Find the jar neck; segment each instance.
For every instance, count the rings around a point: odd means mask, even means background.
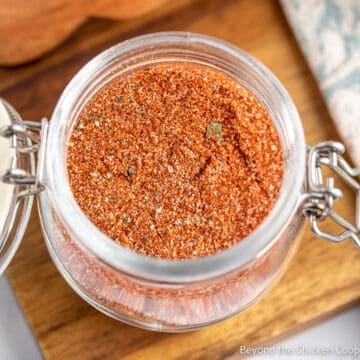
[[[99,260],[118,271],[135,275],[141,278],[146,278],[168,283],[184,283],[216,277],[241,268],[255,259],[268,249],[291,217],[295,213],[305,174],[305,146],[303,132],[298,113],[287,92],[271,72],[249,55],[227,43],[207,36],[188,33],[169,32],[147,35],[130,40],[110,48],[85,65],[67,86],[58,103],[53,114],[49,131],[47,158],[47,174],[46,185],[52,201],[52,205],[74,241]],[[230,76],[252,92],[268,110],[281,139],[285,161],[283,181],[278,199],[271,213],[260,226],[247,237],[229,249],[215,255],[193,260],[160,260],[135,253],[117,244],[102,233],[87,218],[77,204],[72,194],[67,177],[66,161],[67,143],[81,111],[89,99],[103,86],[126,72],[142,66],[172,61],[200,64]]]

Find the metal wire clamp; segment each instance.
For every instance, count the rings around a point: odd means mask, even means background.
[[[44,168],[45,152],[48,126],[48,122],[46,118],[43,118],[40,123],[27,121],[20,122],[13,122],[12,124],[6,125],[0,128],[0,136],[7,138],[9,138],[11,148],[14,149],[15,154],[11,157],[9,167],[4,171],[0,173],[0,181],[5,183],[23,186],[25,188],[18,193],[18,199],[37,194],[43,190],[44,186],[41,181],[43,178]],[[34,173],[30,173],[22,168],[17,153],[24,154],[34,153],[32,152],[38,152],[37,163],[37,167]]]
[[[303,196],[304,206],[303,211],[305,216],[309,218],[311,231],[318,237],[337,243],[349,238],[352,240],[356,247],[360,247],[360,240],[359,236],[360,230],[360,185],[358,177],[360,176],[360,169],[352,168],[350,165],[342,156],[345,150],[344,145],[340,143],[332,141],[327,141],[318,144],[312,147],[308,147],[307,178],[308,191]],[[334,201],[339,200],[342,196],[342,191],[334,186],[334,177],[323,179],[322,168],[324,166],[329,168],[347,183],[355,192],[355,225],[350,223],[333,210]],[[326,219],[330,219],[342,227],[343,231],[338,234],[333,234],[320,229],[319,224]]]

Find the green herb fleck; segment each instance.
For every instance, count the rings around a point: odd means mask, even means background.
[[[124,97],[125,96],[121,95],[119,96],[118,97],[118,102],[122,103],[124,101]]]
[[[133,175],[137,173],[137,171],[135,167],[131,166],[130,166],[127,172],[129,175]]]
[[[136,168],[132,166],[130,166],[127,171],[125,176],[128,182],[129,181],[130,181],[132,175],[135,175],[137,172]]]
[[[129,87],[131,92],[133,92],[137,90],[139,86],[136,84],[132,84],[134,85],[130,85],[130,87]]]
[[[131,219],[129,215],[126,214],[124,215],[122,221],[123,219],[123,224],[129,224],[131,221]]]
[[[207,127],[206,134],[206,138],[209,139],[214,140],[218,140],[218,141],[223,139],[222,132],[222,124],[214,122],[214,123],[209,124]]]

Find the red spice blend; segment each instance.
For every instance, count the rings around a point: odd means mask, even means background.
[[[283,174],[284,158],[278,134],[266,109],[252,93],[231,78],[217,71],[198,65],[182,63],[168,63],[135,70],[120,77],[100,90],[85,106],[68,144],[67,162],[70,185],[75,198],[81,208],[91,221],[106,235],[123,246],[143,254],[160,258],[177,259],[197,258],[214,254],[231,246],[251,233],[271,211],[280,189]]]

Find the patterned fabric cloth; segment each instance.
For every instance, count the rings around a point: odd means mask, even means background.
[[[360,167],[360,0],[281,0],[284,11],[305,55],[328,105],[330,112],[355,166]]]

